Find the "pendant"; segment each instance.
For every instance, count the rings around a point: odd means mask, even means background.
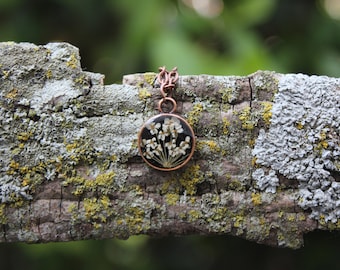
[[[195,149],[195,136],[193,130],[186,120],[174,113],[176,109],[176,101],[170,97],[174,88],[174,81],[170,78],[176,78],[170,72],[168,76],[165,76],[161,73],[165,71],[165,67],[161,71],[159,78],[167,80],[166,84],[161,82],[161,92],[164,98],[160,100],[158,108],[161,113],[153,117],[146,121],[139,132],[138,143],[139,152],[144,161],[152,168],[163,171],[171,171],[176,170],[184,166],[192,157]],[[163,112],[162,105],[166,102],[172,103],[172,108],[169,113]],[[170,84],[173,88],[166,87]]]
[[[141,156],[148,165],[156,169],[166,171],[175,170],[185,165],[189,161],[193,154],[195,145],[195,140],[194,133],[191,127],[183,118],[171,113],[162,113],[164,114],[157,115],[151,118],[145,123],[140,132],[138,144]]]

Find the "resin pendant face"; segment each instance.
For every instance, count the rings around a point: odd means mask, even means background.
[[[193,154],[195,147],[195,138],[194,133],[191,127],[183,118],[171,113],[162,113],[151,118],[146,122],[139,133],[138,144],[140,154],[146,163],[150,166],[158,170],[167,171],[175,170],[185,165],[189,161]]]

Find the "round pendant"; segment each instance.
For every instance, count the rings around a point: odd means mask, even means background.
[[[151,118],[144,124],[139,134],[138,143],[139,151],[144,161],[150,166],[155,169],[165,171],[170,171],[178,169],[186,164],[193,155],[195,147],[195,136],[191,127],[183,118],[171,113],[162,113]]]

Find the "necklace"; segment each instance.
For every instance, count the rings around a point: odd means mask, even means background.
[[[169,72],[164,67],[160,67],[157,79],[160,84],[160,90],[162,97],[158,104],[158,109],[160,113],[146,121],[139,132],[138,139],[138,144],[139,152],[144,161],[150,166],[155,169],[163,171],[171,171],[176,170],[184,166],[191,158],[194,152],[195,146],[195,136],[193,130],[186,120],[175,114],[177,106],[176,100],[172,98],[179,75],[176,67]],[[163,108],[167,103],[170,108],[168,112],[164,112]]]

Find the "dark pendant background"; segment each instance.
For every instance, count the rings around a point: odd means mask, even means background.
[[[141,154],[145,162],[153,166],[154,168],[159,169],[171,170],[171,168],[175,168],[175,169],[179,168],[184,165],[191,157],[193,150],[194,145],[195,147],[195,138],[194,133],[192,129],[188,123],[182,118],[174,114],[165,113],[163,114],[157,115],[147,120],[141,130],[139,137],[139,146]],[[149,129],[147,127],[152,121],[156,124],[159,123],[163,126],[165,118],[171,119],[172,117],[177,118],[179,121],[183,129],[183,133],[179,133],[176,141],[176,145],[179,146],[182,141],[185,141],[185,139],[188,135],[191,138],[189,143],[190,147],[186,150],[186,154],[182,156],[186,157],[181,164],[177,165],[174,167],[166,168],[160,163],[153,159],[148,159],[143,155],[146,151],[146,147],[143,147],[140,145],[143,139],[147,140],[156,137],[157,139],[157,134],[151,134]],[[165,149],[164,144],[170,141],[171,136],[167,136],[164,142],[160,141],[163,149]],[[161,126],[158,130],[162,129]]]

